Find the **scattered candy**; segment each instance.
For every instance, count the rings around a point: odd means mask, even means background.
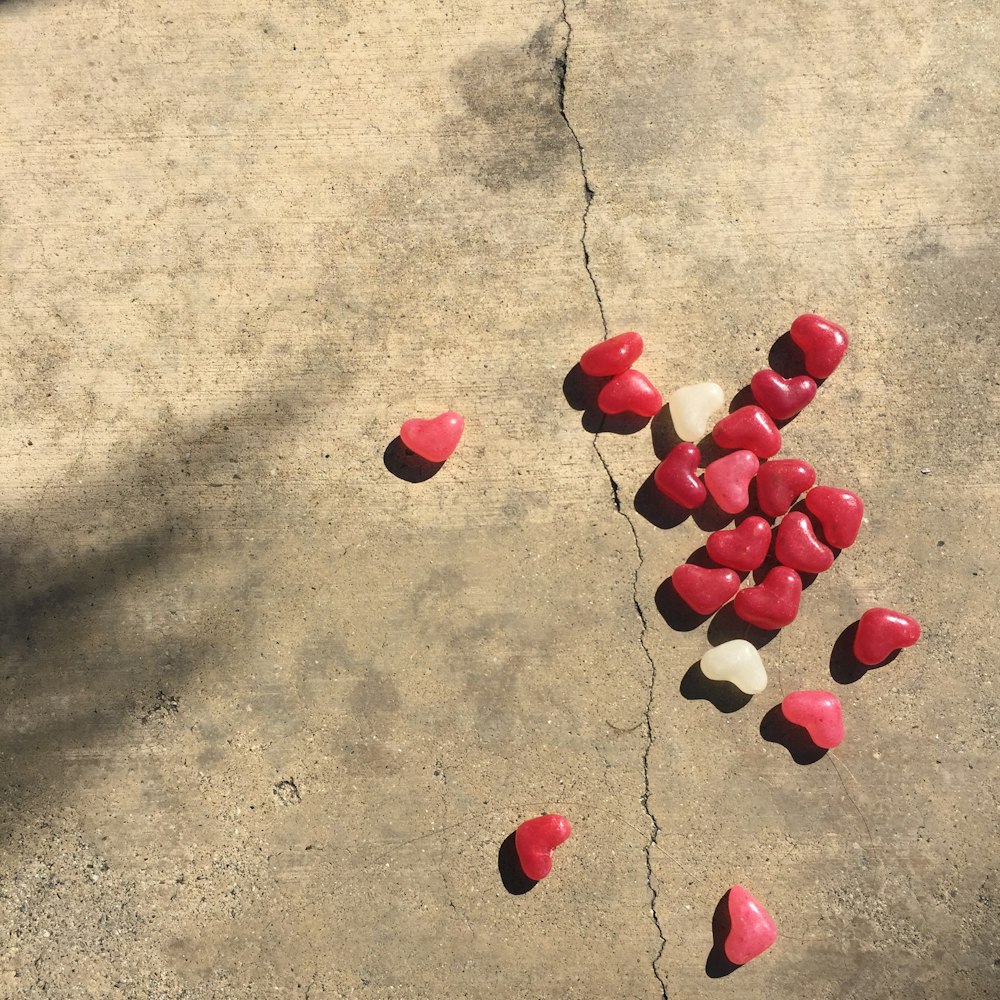
[[[920,639],[921,631],[919,623],[913,618],[895,610],[879,607],[867,610],[859,621],[853,645],[854,657],[865,666],[874,666],[881,663],[895,651],[914,645]]]
[[[748,449],[760,458],[768,458],[776,454],[780,450],[782,441],[781,434],[768,414],[760,406],[748,405],[738,409],[719,420],[714,426],[712,434],[714,440],[723,448]]]
[[[724,404],[724,394],[720,385],[713,383],[701,383],[680,387],[670,395],[668,402],[671,416],[675,431],[680,440],[694,442],[701,440],[705,436],[710,415]]]
[[[769,368],[756,372],[751,380],[750,387],[756,402],[775,420],[789,420],[800,412],[816,396],[817,386],[813,379],[804,375],[787,380]]]
[[[834,555],[831,549],[816,538],[811,521],[805,514],[796,511],[786,515],[778,527],[775,540],[775,557],[782,565],[801,572],[810,573],[820,573],[830,568],[834,561]]]
[[[580,358],[580,366],[587,375],[601,377],[618,375],[630,368],[643,351],[643,340],[639,333],[630,331],[612,337],[589,348]]]
[[[603,387],[598,395],[597,404],[601,411],[610,416],[630,411],[644,417],[653,417],[663,408],[661,393],[653,386],[645,375],[634,369],[629,369],[615,376]]]
[[[840,745],[844,737],[843,711],[840,701],[834,694],[821,690],[800,690],[786,695],[781,704],[782,713],[789,722],[805,728],[816,747],[831,749]]]
[[[815,469],[806,461],[793,459],[778,459],[764,463],[759,470],[757,478],[757,502],[764,514],[772,518],[777,518],[788,511],[799,495],[807,491],[814,485],[816,478]]]
[[[726,957],[735,965],[744,965],[771,947],[777,939],[777,931],[773,920],[762,904],[740,885],[735,885],[729,892],[728,906],[731,926],[724,945]]]
[[[555,814],[546,814],[520,823],[515,833],[515,847],[522,870],[528,878],[537,881],[546,877],[552,870],[552,855],[555,848],[567,840],[572,833],[569,821],[563,816]]]
[[[455,411],[447,411],[432,419],[413,418],[404,422],[400,430],[400,437],[407,448],[430,462],[439,463],[444,461],[455,451],[464,430],[464,418]]]
[[[659,490],[676,503],[687,509],[695,509],[703,503],[707,495],[706,488],[697,475],[697,469],[701,459],[700,452],[697,446],[691,443],[681,442],[673,447],[661,462],[654,473],[654,483]]]
[[[720,509],[734,515],[745,509],[749,503],[749,485],[758,471],[760,464],[758,459],[750,450],[738,450],[707,465],[704,475],[705,486]]]
[[[741,584],[739,575],[731,569],[723,568],[708,568],[686,563],[676,568],[672,575],[673,586],[679,596],[698,614],[710,616],[735,596]]]
[[[771,569],[761,584],[740,590],[737,594],[734,603],[735,613],[743,620],[764,629],[780,629],[791,623],[797,615],[802,591],[801,579],[796,571],[783,565]]]
[[[815,314],[805,314],[796,318],[792,323],[790,333],[793,340],[804,353],[806,371],[815,379],[825,379],[836,369],[847,350],[849,339],[845,329]]]
[[[741,572],[751,572],[763,563],[771,544],[772,530],[767,521],[757,516],[750,516],[734,529],[724,529],[713,532],[709,537],[706,544],[708,554],[715,562]]]
[[[842,549],[851,546],[856,539],[863,519],[864,507],[862,500],[855,494],[849,491],[826,486],[817,486],[807,493],[805,501],[807,508],[819,521],[828,544],[835,548]]]
[[[753,644],[743,639],[734,639],[710,649],[702,656],[700,663],[703,674],[711,680],[726,681],[748,694],[755,695],[763,691],[767,684],[767,675],[759,652]]]

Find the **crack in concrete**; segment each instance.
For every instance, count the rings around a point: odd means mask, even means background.
[[[658,847],[660,828],[657,820],[649,805],[650,787],[649,758],[653,742],[652,711],[657,672],[655,662],[647,643],[648,622],[639,598],[639,580],[644,560],[644,556],[634,522],[622,506],[619,486],[599,445],[600,426],[593,438],[593,448],[609,480],[614,509],[628,524],[637,555],[637,560],[632,579],[632,599],[640,624],[639,643],[649,665],[649,683],[643,721],[646,739],[642,757],[643,775],[643,789],[641,804],[649,822],[650,834],[645,850],[647,888],[650,894],[650,912],[659,940],[659,948],[651,963],[653,974],[659,984],[664,1000],[668,997],[666,980],[658,967],[667,945],[657,911],[658,891],[654,885],[652,862],[652,850]],[[570,49],[573,36],[573,28],[568,16],[567,0],[562,0],[561,21],[565,28],[564,48],[557,59],[558,105],[560,114],[576,146],[584,190],[584,210],[582,214],[581,245],[585,269],[593,289],[601,320],[605,341],[610,334],[600,290],[592,268],[588,242],[588,217],[595,194],[587,173],[584,148],[566,110],[566,96]]]

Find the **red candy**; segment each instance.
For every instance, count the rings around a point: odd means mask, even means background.
[[[712,435],[717,444],[724,448],[741,449],[748,449],[760,458],[768,458],[776,454],[781,448],[781,434],[768,414],[758,406],[750,405],[740,408],[719,420],[713,428]]]
[[[807,462],[797,459],[779,459],[764,463],[759,470],[757,478],[757,500],[762,512],[773,519],[786,513],[800,494],[810,489],[815,484],[816,476],[814,468]]]
[[[808,509],[820,523],[829,546],[840,549],[849,547],[856,539],[864,516],[864,505],[860,498],[852,492],[825,486],[817,486],[807,493],[805,502]]]
[[[784,566],[777,566],[769,572],[762,583],[756,586],[740,590],[735,597],[734,609],[738,617],[753,625],[770,630],[783,628],[794,620],[798,611],[802,589],[801,579],[796,571]]]
[[[555,814],[547,814],[523,822],[515,832],[515,847],[522,870],[528,878],[537,881],[547,876],[552,868],[552,855],[555,848],[567,840],[572,833],[569,821],[563,816]]]
[[[706,568],[687,563],[677,567],[672,576],[673,586],[679,596],[697,613],[703,615],[712,614],[733,598],[739,589],[741,581],[737,573],[730,569]]]
[[[803,690],[790,693],[782,700],[781,707],[782,713],[788,721],[806,729],[814,744],[820,748],[831,749],[840,745],[844,737],[844,729],[842,707],[838,698],[830,692],[819,690]]]
[[[881,663],[895,651],[914,645],[920,639],[921,631],[919,623],[913,618],[897,611],[881,607],[870,609],[863,614],[859,622],[853,645],[854,656],[860,662],[868,666],[874,666]]]
[[[642,373],[634,369],[629,369],[615,376],[603,387],[598,395],[597,404],[601,411],[609,415],[632,412],[645,417],[655,416],[662,408],[663,404],[661,394]]]
[[[816,537],[810,520],[805,514],[798,512],[791,512],[784,517],[777,530],[775,542],[775,557],[782,565],[801,572],[810,573],[821,573],[832,566],[834,559],[833,551]]]
[[[721,510],[734,515],[745,509],[749,503],[749,485],[759,469],[759,459],[750,450],[741,450],[725,456],[709,464],[704,473],[705,486]]]
[[[445,461],[454,451],[458,444],[464,430],[464,420],[461,415],[453,411],[447,411],[432,419],[415,418],[405,421],[400,430],[400,437],[407,448],[428,461],[438,463]]]
[[[708,554],[715,562],[741,572],[749,572],[760,566],[766,557],[772,538],[772,528],[762,517],[750,516],[734,529],[714,531],[709,537],[706,544]]]
[[[735,885],[729,892],[728,907],[730,919],[730,929],[724,944],[725,956],[735,965],[743,965],[761,954],[773,945],[777,938],[777,931],[773,920],[762,904],[740,885]]]
[[[793,321],[790,332],[792,339],[804,353],[806,371],[815,379],[825,379],[836,369],[846,352],[849,340],[847,333],[842,327],[814,314],[805,314],[798,317]]]
[[[706,488],[697,475],[697,469],[701,458],[698,446],[685,442],[681,442],[673,447],[661,462],[654,473],[654,483],[659,490],[676,503],[687,509],[695,509],[703,503],[706,497]]]
[[[617,375],[629,369],[643,352],[643,339],[637,332],[625,332],[592,346],[581,357],[580,366],[587,375],[601,377]]]
[[[800,412],[816,396],[817,386],[814,380],[808,376],[802,376],[786,379],[769,368],[755,373],[751,380],[750,387],[756,402],[775,420],[789,420]]]

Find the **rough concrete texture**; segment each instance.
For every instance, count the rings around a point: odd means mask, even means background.
[[[997,864],[998,326],[997,250],[1000,9],[995,2],[568,0],[235,3],[0,0],[3,498],[0,597],[0,995],[14,997],[603,998],[974,998],[1000,995]],[[848,359],[785,433],[785,453],[814,461],[822,481],[859,489],[869,513],[859,542],[806,591],[799,619],[762,648],[773,682],[748,704],[709,689],[690,668],[709,643],[746,632],[728,617],[694,626],[664,596],[663,580],[705,540],[706,516],[674,524],[643,486],[670,434],[664,416],[633,434],[599,434],[565,379],[582,350],[608,332],[638,328],[647,338],[641,366],[663,390],[711,378],[735,395],[799,311],[836,317],[854,336]],[[784,691],[829,686],[843,698],[849,738],[834,754],[801,766],[759,728]],[[922,643],[850,685],[831,681],[831,652],[841,632],[870,604],[897,606],[923,621]],[[767,902],[782,935],[770,953],[733,973],[709,961],[715,903],[737,881]],[[526,894],[509,895],[498,873],[498,847],[524,817],[561,810],[575,826],[551,877]],[[454,457],[429,480],[384,453],[404,418],[462,409],[467,433]]]

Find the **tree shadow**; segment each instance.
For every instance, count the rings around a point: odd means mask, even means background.
[[[718,681],[707,678],[702,671],[699,660],[690,666],[681,680],[679,690],[682,696],[688,701],[701,700],[709,702],[722,714],[731,714],[745,707],[751,701],[752,696],[744,692],[728,681]]]
[[[498,870],[502,884],[508,893],[512,895],[522,895],[528,893],[537,885],[537,881],[529,878],[524,872],[517,854],[515,838],[516,830],[503,841],[498,851]]]
[[[816,745],[805,728],[791,722],[785,717],[780,704],[775,706],[766,713],[760,724],[760,734],[766,741],[784,746],[796,764],[804,766],[817,762],[826,755],[827,750]]]
[[[395,476],[400,479],[413,484],[424,482],[435,476],[443,466],[445,462],[432,462],[413,452],[403,442],[398,435],[386,448],[382,459],[387,470]]]
[[[725,943],[731,929],[731,918],[729,908],[730,889],[723,896],[717,905],[713,915],[712,925],[713,945],[706,960],[705,971],[708,978],[719,979],[729,975],[740,967],[728,959],[725,952]]]

